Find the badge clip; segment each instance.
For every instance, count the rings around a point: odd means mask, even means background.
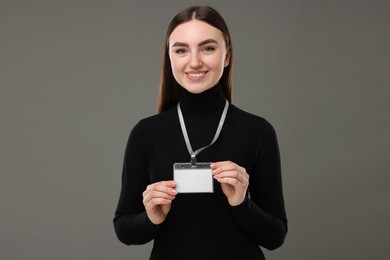
[[[195,154],[191,154],[191,167],[196,167],[196,163],[197,163],[196,159],[196,155]]]

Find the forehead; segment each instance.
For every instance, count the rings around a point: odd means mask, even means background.
[[[203,41],[207,39],[213,39],[220,43],[224,42],[224,38],[222,32],[218,29],[212,26],[205,22],[197,20],[191,20],[191,21],[183,23],[177,26],[172,32],[169,38],[169,45],[170,45],[176,42],[193,43],[198,43]]]

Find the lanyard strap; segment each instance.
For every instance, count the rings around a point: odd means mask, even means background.
[[[226,100],[225,106],[220,119],[219,124],[214,137],[211,143],[210,144],[195,151],[193,151],[186,128],[184,121],[183,115],[180,107],[180,103],[178,103],[177,108],[180,123],[183,134],[189,154],[191,155],[191,164],[193,167],[196,163],[196,155],[197,155],[202,151],[208,147],[215,143],[219,136],[223,126],[227,113],[229,105],[229,102]]]

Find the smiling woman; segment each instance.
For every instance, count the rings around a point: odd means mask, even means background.
[[[201,7],[190,7],[178,13],[172,20],[166,32],[165,45],[163,52],[163,61],[160,84],[160,91],[158,107],[158,111],[162,112],[176,105],[180,98],[180,88],[177,87],[177,79],[174,78],[171,61],[172,62],[170,50],[175,45],[182,45],[176,51],[182,54],[188,52],[189,44],[188,40],[198,37],[198,48],[199,44],[207,46],[208,42],[206,41],[215,41],[217,46],[211,46],[205,49],[209,51],[213,49],[213,47],[218,47],[226,50],[226,62],[228,63],[223,70],[223,74],[219,80],[222,86],[222,90],[227,100],[231,103],[233,68],[233,60],[234,54],[232,46],[230,34],[226,23],[223,18],[215,9],[205,6]],[[176,35],[181,37],[184,42],[177,42],[172,39],[172,34],[183,26],[190,29],[187,25],[192,22],[204,23],[208,26],[201,26],[209,33],[214,33],[215,38],[208,38],[203,36],[200,28],[191,28],[196,30],[197,34],[191,31],[180,30],[181,32],[188,36],[188,38],[183,35]],[[223,36],[223,41],[218,37]]]
[[[188,91],[195,94],[201,93],[215,86],[219,81],[223,73],[224,68],[229,65],[230,55],[225,43],[224,38],[220,30],[204,22],[197,20],[192,20],[176,27],[171,34],[169,38],[169,55],[171,63],[173,75],[177,82]]]
[[[174,17],[167,30],[161,76],[158,114],[141,120],[132,130],[127,144],[124,161],[121,193],[114,220],[115,231],[120,241],[126,244],[142,244],[154,240],[150,259],[181,259],[223,260],[238,259],[265,259],[260,246],[274,250],[283,244],[287,231],[287,221],[283,197],[279,151],[275,130],[265,119],[245,112],[231,104],[233,51],[229,32],[225,22],[218,12],[212,8],[204,6],[187,8]],[[182,169],[179,178],[175,178]],[[198,158],[202,163],[196,163]]]

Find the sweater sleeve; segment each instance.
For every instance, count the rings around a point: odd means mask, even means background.
[[[237,206],[232,207],[232,211],[240,226],[247,235],[257,244],[270,250],[276,249],[283,244],[287,231],[287,219],[284,204],[282,185],[280,158],[277,138],[274,129],[268,122],[264,120],[265,124],[262,131],[260,143],[257,153],[256,166],[250,174],[249,197],[245,199],[243,203]]]
[[[114,224],[114,228],[117,236],[120,241],[127,245],[134,244],[143,244],[152,240],[164,224],[156,225],[151,222],[146,213],[142,200],[143,200],[142,193],[150,183],[147,171],[147,165],[144,155],[145,150],[141,120],[133,129],[130,134],[127,144],[124,158],[121,191],[119,201],[115,213]]]

